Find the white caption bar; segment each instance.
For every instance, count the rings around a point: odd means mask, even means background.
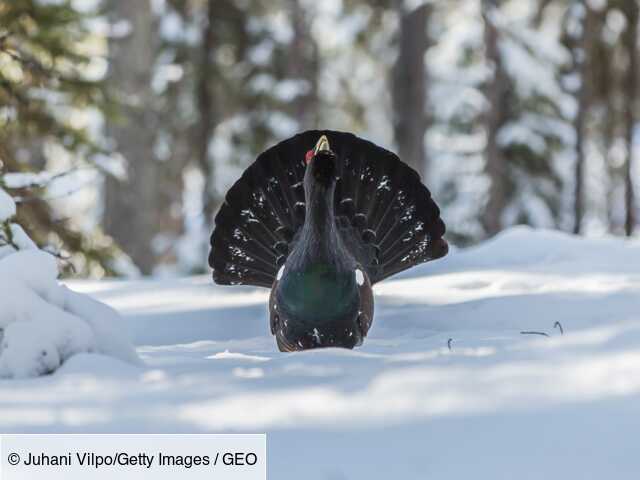
[[[135,435],[1,435],[0,440],[0,480],[49,480],[102,479],[137,480],[141,478],[195,480],[266,480],[266,435]]]

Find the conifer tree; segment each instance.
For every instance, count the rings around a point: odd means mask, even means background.
[[[452,24],[451,5],[443,7],[435,14],[445,19],[442,35],[430,53],[434,78],[434,87],[431,94],[434,118],[430,141],[436,174],[443,179],[436,191],[443,198],[445,214],[449,211],[455,221],[449,223],[451,236],[462,243],[494,234],[510,225],[525,224],[542,227],[558,226],[561,215],[561,197],[564,187],[557,160],[563,156],[573,140],[569,120],[571,113],[571,97],[561,88],[559,70],[568,60],[567,51],[555,39],[537,30],[535,11],[519,16],[507,15],[509,2],[497,0],[456,3],[457,25]]]
[[[84,47],[90,36],[87,24],[90,14],[78,10],[73,2],[39,2],[34,0],[0,3],[0,157],[4,170],[2,190],[16,198],[18,204],[15,221],[21,224],[37,243],[62,256],[73,255],[75,267],[85,271],[112,272],[111,261],[115,253],[110,241],[97,232],[91,235],[80,233],[75,226],[52,209],[46,200],[46,185],[52,180],[50,174],[36,175],[46,164],[48,151],[66,155],[73,159],[76,167],[89,164],[96,165],[96,159],[106,152],[107,146],[91,135],[87,125],[79,121],[81,111],[106,112],[109,104],[102,83],[91,73],[96,66]],[[7,221],[5,217],[3,242],[13,246],[20,246],[11,237]]]

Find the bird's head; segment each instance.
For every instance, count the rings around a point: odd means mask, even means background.
[[[322,135],[312,150],[307,151],[305,158],[305,162],[307,166],[305,177],[305,186],[311,187],[314,183],[327,189],[334,184],[336,180],[337,169],[336,166],[337,158],[334,152],[331,150],[329,142],[326,136]]]

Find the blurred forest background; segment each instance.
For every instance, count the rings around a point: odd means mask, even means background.
[[[10,225],[19,223],[36,243],[62,259],[69,271],[81,275],[185,274],[204,271],[213,217],[227,189],[261,150],[304,129],[323,128],[351,131],[395,151],[419,171],[442,208],[452,244],[470,245],[518,223],[591,235],[633,235],[637,224],[638,120],[639,5],[635,0],[378,0],[367,2],[343,0],[0,0],[0,194],[12,196],[18,205],[16,217],[0,224],[0,244],[20,249],[20,239]]]

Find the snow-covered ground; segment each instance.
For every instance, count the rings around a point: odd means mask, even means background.
[[[10,247],[3,246],[0,259],[0,378],[23,378],[49,374],[54,372],[70,358],[79,353],[98,353],[111,356],[136,365],[140,363],[131,340],[125,321],[116,311],[88,296],[72,291],[57,281],[58,271],[56,260],[51,254],[38,250],[34,245],[25,250],[15,251]]]
[[[33,380],[0,380],[0,432],[268,432],[269,478],[319,480],[388,479],[392,474],[404,479],[637,479],[640,474],[637,437],[640,430],[640,243],[614,239],[584,240],[558,233],[516,228],[474,249],[452,253],[441,261],[423,265],[376,287],[376,314],[372,330],[363,347],[352,352],[334,349],[287,354],[279,353],[269,332],[266,311],[267,290],[214,286],[208,277],[155,281],[68,282],[72,289],[89,294],[120,311],[131,324],[138,352],[147,366],[135,366],[109,357],[85,353],[71,357],[55,374]],[[538,331],[550,335],[522,335],[520,331]]]

